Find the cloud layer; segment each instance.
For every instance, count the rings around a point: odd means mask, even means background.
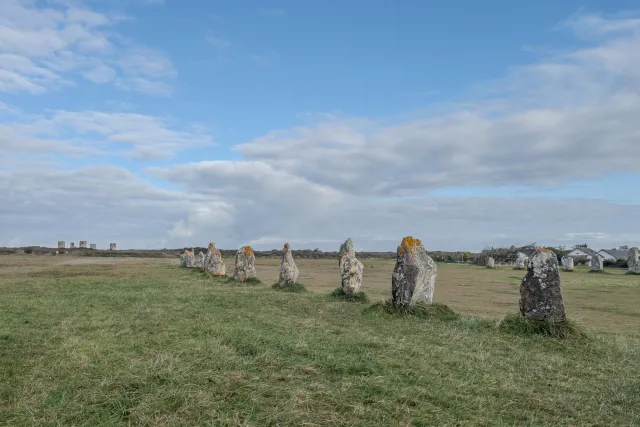
[[[227,248],[249,243],[261,248],[280,247],[286,239],[298,247],[334,249],[347,237],[353,237],[360,250],[392,250],[405,234],[421,237],[428,249],[480,249],[489,245],[538,243],[567,245],[588,242],[599,248],[621,244],[640,245],[640,234],[635,231],[640,206],[609,203],[600,194],[591,199],[434,197],[430,191],[451,187],[480,187],[561,185],[585,178],[596,178],[619,172],[640,173],[640,137],[640,20],[630,16],[573,15],[556,29],[573,34],[578,46],[543,55],[536,63],[511,69],[504,78],[485,84],[475,97],[406,119],[392,118],[385,120],[317,114],[321,121],[291,129],[274,130],[234,148],[243,158],[235,161],[209,159],[204,151],[200,162],[156,163],[212,144],[212,138],[198,127],[176,124],[168,118],[139,113],[58,110],[29,114],[14,106],[0,102],[0,224],[0,245],[12,243],[53,245],[58,240],[118,241],[120,247],[173,247],[204,244],[211,240]],[[66,87],[82,77],[93,84],[112,84],[119,89],[169,95],[178,73],[168,56],[142,45],[122,44],[112,29],[120,18],[69,6],[38,8],[16,0],[8,0],[0,8],[0,91],[37,94]],[[211,36],[209,43],[223,50],[228,41]],[[114,157],[131,163],[131,167],[113,166]]]

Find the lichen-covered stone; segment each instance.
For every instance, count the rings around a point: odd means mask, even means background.
[[[192,268],[196,266],[196,262],[195,257],[192,251],[187,250],[189,249],[185,249],[183,253],[180,257],[180,263],[181,267],[190,268]]]
[[[603,259],[600,255],[596,255],[592,257],[590,261],[590,270],[593,271],[603,271]]]
[[[355,249],[352,240],[349,238],[341,245],[339,253],[339,267],[341,279],[341,286],[343,291],[347,294],[354,294],[359,292],[362,283],[364,268],[363,264],[356,258]]]
[[[197,267],[202,268],[204,268],[205,261],[206,257],[205,253],[202,251],[200,251],[197,258]]]
[[[555,253],[545,248],[539,248],[530,258],[526,274],[521,283],[519,305],[522,316],[532,319],[548,322],[556,322],[565,320],[566,316],[561,287],[558,261]]]
[[[525,268],[526,261],[528,260],[528,259],[524,257],[518,257],[516,260],[514,269],[521,270]]]
[[[244,281],[250,278],[256,277],[255,260],[255,256],[253,250],[250,246],[244,246],[238,250],[235,256],[234,280],[240,281]]]
[[[494,258],[490,257],[488,257],[486,261],[486,268],[495,268],[495,262]]]
[[[629,248],[628,257],[628,269],[629,273],[640,274],[640,249],[636,247]]]
[[[437,273],[437,268],[436,264],[431,257],[427,254],[421,241],[410,236],[404,238],[397,250],[397,261],[392,276],[392,297],[394,305],[398,307],[406,307],[411,304],[417,302],[426,302],[431,303],[433,298]]]
[[[573,271],[574,269],[574,261],[573,257],[565,255],[566,256],[563,256],[561,260],[562,266],[564,271]]]
[[[203,269],[205,273],[218,276],[219,275],[226,275],[226,267],[222,259],[221,252],[215,247],[214,243],[209,243],[208,250],[205,259]]]
[[[281,263],[279,277],[279,285],[287,285],[296,284],[299,273],[299,270],[295,263],[289,243],[285,243],[283,250],[282,260]]]

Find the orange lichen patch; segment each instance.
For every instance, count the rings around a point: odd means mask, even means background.
[[[243,276],[242,279],[242,281],[246,281],[246,276]]]
[[[413,254],[415,248],[420,247],[422,246],[422,242],[418,239],[414,238],[412,236],[408,236],[402,239],[401,245],[397,248],[399,253],[404,253],[404,247],[407,247],[412,254]]]
[[[538,249],[542,252],[549,252],[549,249],[545,248],[540,248]]]
[[[193,252],[187,249],[186,248],[184,253],[188,256],[194,255],[193,254]]]
[[[222,274],[219,272],[215,272],[214,274],[215,276],[219,276]]]
[[[289,249],[290,247],[290,245],[287,241],[284,245],[285,250],[286,249]]]
[[[246,255],[250,257],[254,255],[253,249],[249,246],[244,246],[243,249]]]
[[[209,249],[211,250],[215,249],[215,244],[212,242],[210,242],[208,246]]]

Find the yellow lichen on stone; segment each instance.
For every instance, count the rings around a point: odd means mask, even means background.
[[[210,242],[208,246],[209,249],[211,250],[215,249],[215,244],[212,242]]]
[[[245,246],[243,249],[246,255],[249,256],[249,257],[254,255],[253,249],[249,246]]]
[[[284,245],[284,246],[285,249],[289,249],[290,247],[289,243],[287,241]]]
[[[222,274],[219,272],[215,272],[214,274],[215,276],[219,276]]]
[[[549,252],[549,249],[545,248],[540,248],[538,249],[542,252]]]
[[[406,246],[413,255],[415,249],[418,247],[422,246],[422,242],[418,239],[412,237],[412,236],[408,236],[404,238],[403,239],[398,249],[399,253],[404,253],[404,247]]]

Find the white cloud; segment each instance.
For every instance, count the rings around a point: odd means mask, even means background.
[[[124,19],[121,15],[101,13],[86,8],[80,8],[69,2],[37,3],[26,0],[3,0],[0,4],[0,92],[40,94],[59,88],[62,83],[69,84],[81,77],[92,83],[103,84],[115,81],[118,68],[122,76],[117,87],[152,94],[167,94],[172,91],[166,80],[175,78],[177,73],[170,59],[164,53],[129,41],[127,45],[122,44],[122,39],[113,27]]]

